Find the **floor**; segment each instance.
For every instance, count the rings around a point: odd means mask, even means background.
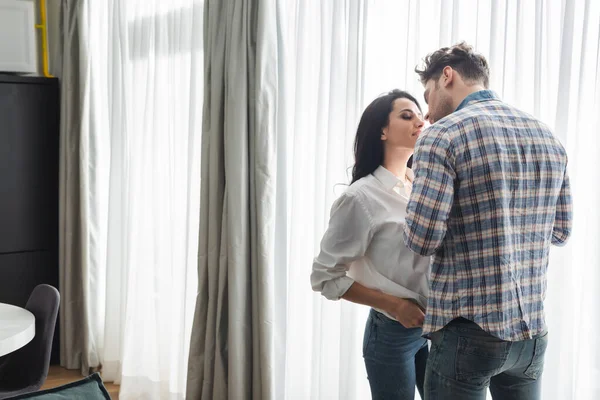
[[[49,370],[48,376],[46,381],[42,389],[47,389],[62,385],[79,380],[83,378],[81,375],[79,370],[69,370],[62,368],[58,366],[51,366]],[[113,400],[118,400],[118,396],[119,386],[108,383],[104,384],[110,395]]]

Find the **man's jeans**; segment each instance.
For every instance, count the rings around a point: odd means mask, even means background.
[[[425,376],[425,400],[485,400],[488,386],[494,400],[540,400],[541,382],[545,352],[547,345],[547,332],[529,340],[513,342],[503,341],[487,333],[473,322],[461,318],[453,321],[441,330],[431,334],[431,347]]]

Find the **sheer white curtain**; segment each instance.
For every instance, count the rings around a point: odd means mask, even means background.
[[[284,23],[284,46],[287,50],[282,80],[287,83],[287,91],[280,96],[281,108],[288,117],[280,126],[280,134],[285,133],[287,160],[287,235],[281,238],[280,246],[287,249],[286,259],[287,271],[276,275],[277,298],[283,300],[276,304],[276,348],[279,356],[275,370],[276,398],[301,399],[365,399],[363,367],[360,363],[362,332],[366,310],[343,303],[322,302],[312,294],[308,279],[312,259],[328,218],[330,205],[343,189],[341,185],[336,191],[336,184],[348,182],[347,168],[350,164],[352,133],[362,104],[363,90],[363,59],[365,6],[360,1],[314,1],[287,2],[288,9],[281,14],[289,17]]]
[[[103,379],[121,383],[120,399],[179,399],[184,398],[190,333],[196,293],[196,285],[200,172],[199,163],[203,88],[202,69],[202,0],[109,0],[84,2],[84,19],[89,35],[81,40],[89,61],[86,72],[90,86],[86,107],[91,133],[82,147],[83,172],[90,184],[86,194],[85,237],[89,287],[90,345],[87,350],[89,359],[103,364]]]
[[[362,359],[362,338],[367,308],[342,302],[330,302],[311,292],[308,279],[312,261],[327,223],[330,205],[349,181],[353,135],[362,110],[374,97],[393,88],[407,89],[421,99],[422,88],[413,70],[424,55],[443,46],[465,40],[486,56],[491,64],[491,87],[505,100],[535,115],[550,125],[567,148],[575,207],[574,233],[568,247],[552,249],[546,310],[551,339],[547,354],[543,398],[551,400],[600,398],[600,347],[595,337],[600,328],[600,314],[595,307],[600,301],[600,213],[597,208],[600,203],[600,168],[596,161],[600,154],[600,3],[590,0],[556,1],[383,0],[373,1],[332,0],[326,1],[286,1],[282,34],[287,61],[282,67],[286,90],[279,100],[285,116],[280,119],[288,159],[284,166],[287,176],[286,217],[280,217],[279,223],[286,226],[286,234],[277,237],[287,269],[277,271],[276,338],[277,361],[276,380],[278,399],[364,399],[370,396]]]

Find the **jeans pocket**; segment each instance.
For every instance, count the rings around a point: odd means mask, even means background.
[[[456,356],[456,376],[457,380],[467,383],[479,386],[487,383],[491,377],[499,373],[507,360],[510,349],[511,343],[499,340],[480,340],[468,337],[459,337]]]
[[[369,352],[372,346],[375,336],[376,326],[374,322],[371,314],[367,320],[365,328],[363,339],[363,357],[369,357]]]
[[[547,332],[543,335],[535,339],[534,350],[531,362],[530,364],[524,372],[525,375],[530,378],[536,380],[539,378],[543,371],[544,362],[545,354],[548,342],[548,334]]]

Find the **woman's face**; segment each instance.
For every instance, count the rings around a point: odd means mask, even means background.
[[[421,132],[424,125],[423,117],[419,109],[415,103],[408,99],[404,98],[399,98],[394,101],[392,111],[389,115],[389,120],[388,124],[382,131],[381,139],[386,147],[390,147],[413,150],[418,137]]]

